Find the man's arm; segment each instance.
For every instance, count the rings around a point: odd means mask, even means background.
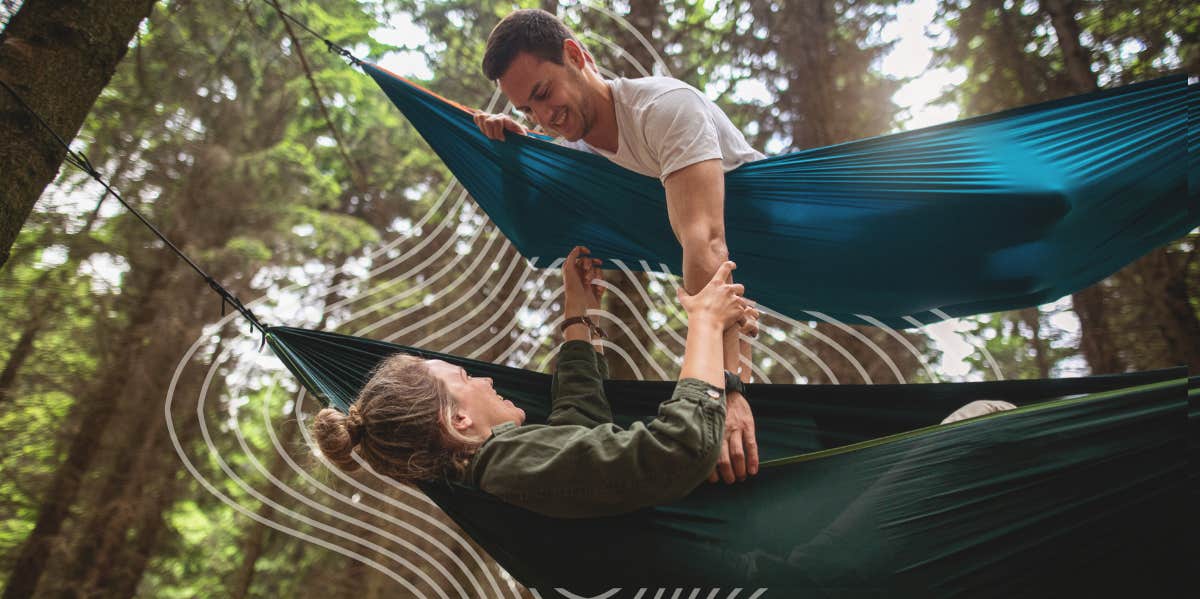
[[[728,250],[725,242],[724,219],[724,173],[719,158],[700,162],[680,169],[670,174],[664,181],[669,218],[672,229],[683,250],[683,274],[685,291],[694,295],[706,284],[721,263],[728,259]]]
[[[728,259],[724,225],[724,173],[720,159],[712,159],[692,164],[669,174],[664,181],[670,224],[683,250],[683,265],[684,287],[689,294],[697,293],[708,281],[721,263]],[[709,480],[715,482],[717,475],[728,484],[757,473],[758,455],[755,442],[753,416],[746,400],[739,394],[732,394],[727,404],[724,446],[716,470]],[[732,327],[726,331],[726,346],[737,347],[738,327]]]

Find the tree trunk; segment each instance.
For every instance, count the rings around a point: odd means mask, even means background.
[[[1131,336],[1139,348],[1134,366],[1139,369],[1163,368],[1184,364],[1194,372],[1200,372],[1200,320],[1191,304],[1187,286],[1187,254],[1158,248],[1119,273],[1116,278],[1128,297],[1130,320],[1134,329]]]
[[[59,596],[63,599],[89,597],[101,589],[96,584],[96,569],[111,570],[118,564],[123,547],[114,546],[114,537],[119,536],[123,540],[128,536],[130,519],[134,516],[134,505],[150,489],[154,488],[154,479],[147,473],[152,470],[146,463],[155,460],[156,442],[163,428],[152,421],[161,417],[160,411],[153,409],[152,397],[156,398],[159,385],[150,385],[135,396],[140,401],[130,402],[124,413],[129,415],[128,430],[145,432],[145,436],[127,434],[124,446],[115,448],[113,470],[103,478],[102,488],[96,498],[89,502],[91,516],[81,528],[70,565],[61,579],[66,583]]]
[[[1114,308],[1102,284],[1097,283],[1072,295],[1073,304],[1081,326],[1081,349],[1093,374],[1124,372],[1128,368],[1121,356],[1111,328],[1112,318],[1109,314]],[[1074,93],[1087,93],[1098,88],[1096,77],[1091,68],[1090,54],[1082,44],[1080,38],[1081,29],[1075,17],[1077,7],[1075,0],[1041,0],[1040,9],[1050,18]]]
[[[92,254],[87,248],[88,235],[97,221],[101,206],[105,198],[103,196],[86,221],[82,230],[72,236],[67,248],[67,258],[65,263],[40,275],[31,287],[31,291],[27,299],[27,305],[31,306],[31,312],[20,337],[10,354],[0,375],[0,407],[8,400],[11,389],[21,368],[32,353],[34,341],[45,325],[45,315],[57,312],[62,298],[58,288],[67,284],[75,273],[80,262]],[[113,179],[116,180],[127,162],[123,162]],[[45,294],[38,295],[41,289],[46,289]]]
[[[149,499],[150,507],[141,512],[142,517],[135,524],[136,534],[127,551],[133,555],[123,569],[104,572],[96,587],[101,591],[100,597],[125,599],[135,597],[142,578],[166,525],[166,512],[175,501],[184,485],[183,481],[169,474],[165,481],[165,487]]]
[[[1055,32],[1068,74],[1077,93],[1084,93],[1098,89],[1096,76],[1092,69],[1090,53],[1082,44],[1080,39],[1081,29],[1075,16],[1078,11],[1078,0],[1041,0],[1040,5],[1042,10],[1050,19]]]
[[[1192,374],[1200,373],[1200,320],[1190,300],[1187,287],[1186,256],[1173,256],[1161,248],[1148,256],[1149,260],[1161,259],[1165,261],[1165,275],[1160,280],[1163,291],[1152,305],[1161,311],[1159,316],[1155,320],[1163,334],[1169,352],[1163,366],[1186,364]],[[1178,259],[1181,264],[1177,265],[1170,263],[1173,258]],[[1193,247],[1192,252],[1198,251]]]
[[[91,466],[98,446],[116,410],[114,398],[130,381],[133,367],[124,367],[139,362],[141,339],[153,332],[158,306],[153,300],[157,293],[153,291],[148,301],[143,302],[117,341],[117,347],[132,348],[124,364],[109,368],[101,368],[102,375],[89,393],[78,399],[75,409],[82,410],[81,427],[71,440],[65,460],[56,472],[40,508],[35,526],[19,550],[3,598],[8,599],[25,598],[33,594],[46,567],[50,549],[79,492],[84,477]],[[158,289],[164,273],[160,268],[149,275],[147,289]]]
[[[142,20],[149,15],[154,0],[114,0],[107,2],[76,0],[26,0],[0,35],[0,79],[10,86],[65,140],[74,138],[99,94],[108,83]],[[0,171],[6,174],[6,184],[0,187],[0,266],[4,265],[21,228],[44,189],[55,176],[66,152],[6,90],[0,94]]]
[[[257,522],[250,522],[241,543],[241,564],[227,584],[225,591],[227,596],[233,599],[244,599],[249,596],[249,590],[254,578],[256,564],[266,548],[267,533],[272,529]],[[285,430],[281,437],[281,444],[286,448],[294,446],[299,436],[299,429],[295,420],[288,419],[285,425]],[[276,455],[269,469],[270,474],[276,478],[284,477],[289,468],[287,461],[282,455]],[[263,495],[278,503],[284,492],[277,486],[269,483]],[[257,510],[258,516],[269,519],[274,515],[274,509],[264,501]]]
[[[156,443],[147,450],[155,458],[148,488],[158,488],[152,493],[136,490],[136,517],[130,526],[117,529],[115,536],[111,528],[102,551],[121,554],[123,559],[115,568],[94,568],[89,577],[89,587],[96,593],[92,596],[104,599],[127,599],[135,596],[141,580],[158,544],[166,524],[166,512],[172,506],[190,478],[179,473],[177,457],[164,431],[155,437]],[[194,443],[200,428],[194,410],[194,399],[199,388],[200,376],[207,368],[197,366],[193,371],[195,378],[187,385],[180,386],[176,394],[185,400],[174,411],[187,415],[176,428],[176,433],[181,446],[188,447]],[[126,544],[126,532],[132,530],[133,539]],[[220,343],[213,355],[214,360],[220,355]],[[210,388],[210,393],[220,394],[219,389]],[[160,423],[156,428],[161,432],[165,427]]]
[[[1005,59],[1020,87],[1022,103],[1030,103],[1042,100],[1040,92],[1041,87],[1037,82],[1038,78],[1025,54],[1023,49],[1017,44],[1009,43],[1004,45],[1005,49]],[[1017,27],[1014,21],[1014,14],[1006,8],[1004,0],[993,0],[995,9],[999,18],[998,23],[1002,37],[1008,39],[1017,39]],[[1014,6],[1012,11],[1019,11],[1018,7]]]
[[[43,325],[40,318],[35,317],[26,322],[25,326],[17,343],[11,351],[2,371],[0,371],[0,406],[6,404],[9,398],[11,388],[20,369],[31,354],[33,349],[33,342]]]
[[[1033,351],[1035,363],[1039,374],[1039,378],[1045,379],[1050,378],[1050,364],[1047,347],[1041,336],[1040,310],[1036,307],[1030,307],[1018,311],[1018,318],[1030,328],[1030,336],[1028,341]]]
[[[63,597],[90,596],[107,588],[102,578],[125,569],[126,541],[144,504],[155,499],[146,491],[173,479],[176,468],[165,469],[155,468],[165,455],[175,456],[161,420],[162,412],[157,408],[174,370],[173,364],[202,331],[202,305],[208,299],[202,286],[189,279],[169,285],[168,292],[158,300],[174,308],[161,314],[152,330],[171,330],[170,335],[155,335],[150,338],[141,357],[130,361],[130,368],[138,368],[147,373],[144,380],[134,381],[117,396],[125,398],[120,405],[123,417],[123,429],[139,433],[115,436],[113,469],[103,479],[101,491],[92,503],[91,516],[78,538],[70,568],[63,579],[75,586],[64,590]],[[185,402],[194,400],[187,390],[199,387],[197,369],[190,369],[176,393]]]
[[[1093,375],[1123,372],[1127,369],[1111,332],[1106,309],[1105,290],[1100,282],[1072,295],[1073,308],[1080,321],[1081,336],[1080,347]]]
[[[845,140],[837,140],[827,124],[838,117],[833,108],[833,87],[830,41],[835,25],[834,18],[828,9],[826,0],[792,3],[783,9],[788,29],[797,33],[785,37],[780,48],[784,60],[794,68],[789,71],[787,93],[784,100],[789,105],[788,112],[795,116],[791,119],[791,146],[795,149],[822,147]]]

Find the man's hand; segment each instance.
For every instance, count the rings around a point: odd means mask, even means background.
[[[719,478],[727,483],[742,481],[747,477],[757,474],[759,461],[753,416],[747,401],[741,393],[731,392],[727,394],[726,411],[726,425],[721,456],[716,467],[709,477],[709,482],[716,482]],[[758,319],[761,313],[757,309],[748,306],[744,311],[735,336],[728,336],[724,339],[726,370],[737,373],[744,382],[749,380],[749,365],[742,366],[743,356],[748,362],[750,355],[749,343],[739,337],[756,337],[759,330]],[[753,305],[753,301],[747,300],[748,304]]]
[[[716,468],[709,478],[709,482],[716,482],[719,478],[728,484],[738,481],[744,481],[746,477],[757,474],[759,465],[758,452],[753,415],[747,401],[740,393],[732,392],[727,394],[724,444]]]
[[[475,113],[474,117],[474,121],[481,131],[490,139],[504,141],[504,131],[506,130],[523,135],[527,135],[528,131],[525,127],[507,115],[501,114],[491,114],[480,111]]]
[[[750,340],[758,337],[760,332],[759,321],[762,312],[753,307],[757,303],[748,300],[749,305],[739,331],[736,355],[737,368],[731,369],[735,373],[739,374],[744,382],[749,382],[751,378],[749,370],[752,358],[752,349]]]

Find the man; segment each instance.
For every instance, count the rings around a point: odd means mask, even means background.
[[[548,132],[565,139],[564,145],[601,155],[629,170],[660,179],[665,189],[671,227],[683,250],[684,289],[691,294],[698,292],[729,256],[724,233],[724,172],[765,156],[751,148],[726,115],[699,91],[678,80],[661,77],[607,80],[601,77],[593,59],[564,24],[549,12],[534,9],[516,11],[502,20],[490,34],[482,66],[486,77],[497,82],[512,104]],[[717,467],[708,480],[730,483],[758,473],[758,455],[752,414],[744,397],[727,405],[725,445]],[[526,128],[506,115],[495,115],[479,112],[474,120],[487,137],[503,141],[506,130],[525,135]],[[742,368],[739,374],[748,382],[749,368]]]

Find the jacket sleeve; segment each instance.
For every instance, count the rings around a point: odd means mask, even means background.
[[[597,363],[599,373],[602,380],[608,380],[610,377],[609,365],[605,354],[597,352],[593,349]]]
[[[552,381],[552,403],[548,423],[552,425],[570,424],[591,427],[613,422],[611,408],[605,396],[603,382],[607,369],[606,363],[602,368],[599,362],[603,360],[588,342],[580,340],[564,342],[559,354]]]
[[[636,422],[628,430],[609,424],[592,427],[530,425],[508,428],[490,438],[474,456],[467,477],[477,487],[510,503],[544,515],[563,518],[595,517],[618,514],[677,500],[687,495],[712,472],[720,453],[725,413],[724,393],[699,379],[682,379],[669,400],[660,405],[657,417],[647,424]]]

